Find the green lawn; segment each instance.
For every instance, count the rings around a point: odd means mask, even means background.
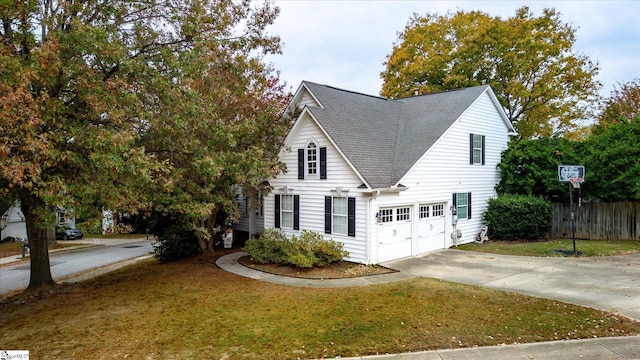
[[[573,256],[573,241],[570,239],[553,239],[555,240],[526,242],[492,241],[483,244],[473,243],[461,245],[458,248],[462,250],[492,253],[509,255],[530,256]],[[576,250],[579,256],[609,256],[629,254],[640,252],[640,241],[624,240],[576,240]]]
[[[372,286],[331,289],[316,289],[282,286],[238,276],[219,269],[212,258],[197,257],[162,266],[151,259],[90,281],[64,286],[40,296],[19,295],[0,303],[0,349],[29,349],[31,357],[39,359],[295,359],[366,355],[438,349],[546,341],[553,340],[640,334],[640,324],[609,313],[560,302],[476,287],[423,278]]]

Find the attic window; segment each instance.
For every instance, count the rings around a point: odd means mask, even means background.
[[[298,179],[326,179],[326,147],[319,147],[318,142],[311,137],[304,148],[298,149]]]
[[[317,146],[314,142],[310,142],[306,148],[306,173],[309,178],[316,177],[318,172],[318,161]]]

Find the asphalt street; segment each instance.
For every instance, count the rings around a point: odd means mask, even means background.
[[[95,245],[87,248],[51,253],[50,258],[51,273],[55,281],[61,281],[90,270],[98,269],[150,254],[153,250],[152,240],[103,240],[97,239],[83,242]],[[20,261],[13,264],[0,267],[0,295],[6,294],[16,291],[26,289],[29,283],[30,269],[30,264],[28,260]]]

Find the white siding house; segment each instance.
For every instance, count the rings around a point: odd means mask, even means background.
[[[245,220],[242,227],[282,229],[288,236],[297,235],[304,229],[323,233],[325,238],[342,242],[349,253],[348,260],[368,264],[378,263],[416,255],[452,246],[455,240],[459,243],[473,242],[482,225],[482,216],[488,199],[496,195],[494,188],[499,179],[497,165],[509,139],[515,132],[489,85],[393,100],[353,92],[303,81],[287,110],[301,110],[286,139],[279,159],[287,165],[288,171],[268,180],[272,191],[263,197],[263,213],[258,224]],[[454,225],[462,236],[453,237]]]
[[[4,239],[8,237],[28,239],[25,220],[25,218],[20,208],[19,203],[14,204],[0,217],[0,240]]]

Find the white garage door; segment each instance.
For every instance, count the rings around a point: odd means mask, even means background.
[[[418,239],[418,254],[421,254],[432,251],[445,248],[445,213],[444,215],[445,204],[424,204],[419,206],[419,215],[417,231]]]
[[[411,244],[412,240],[411,225],[411,206],[403,206],[405,207],[380,208],[378,226],[378,261],[382,262],[411,256]]]

